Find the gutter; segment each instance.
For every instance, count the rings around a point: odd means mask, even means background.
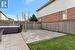
[[[39,11],[48,5],[54,2],[55,1],[57,0],[52,0],[50,1],[43,6],[37,10],[36,9],[37,13]]]

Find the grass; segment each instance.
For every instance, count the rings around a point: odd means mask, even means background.
[[[28,44],[29,48],[32,50],[75,50],[75,36],[71,35],[65,35],[67,36],[58,37],[60,38],[56,38],[49,40],[51,39],[47,40],[41,41]]]

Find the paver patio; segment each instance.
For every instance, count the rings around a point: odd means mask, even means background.
[[[27,47],[26,43],[29,43],[41,40],[47,39],[51,39],[57,37],[66,35],[66,34],[54,32],[45,30],[27,30],[26,32],[22,32],[22,36],[21,33],[16,34],[12,34],[4,35],[2,37],[2,42],[0,44],[0,50],[29,50],[28,45]]]
[[[29,49],[22,37],[20,33],[16,34],[12,34],[4,35],[2,37],[2,42],[0,44],[0,50],[29,50]]]
[[[66,34],[54,32],[45,30],[27,30],[27,32],[22,32],[22,34],[27,44],[28,43],[29,43],[41,40],[47,39],[51,39],[57,37],[66,35]]]

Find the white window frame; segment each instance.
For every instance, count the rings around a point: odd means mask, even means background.
[[[65,20],[67,19],[67,10],[63,10],[65,11],[62,11],[62,19]]]

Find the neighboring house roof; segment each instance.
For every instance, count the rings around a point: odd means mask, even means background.
[[[1,11],[0,12],[1,13],[2,13],[8,20],[13,21],[15,20],[8,17]]]
[[[39,11],[48,5],[54,2],[56,0],[48,0],[50,1],[37,10],[36,9],[37,13]]]

